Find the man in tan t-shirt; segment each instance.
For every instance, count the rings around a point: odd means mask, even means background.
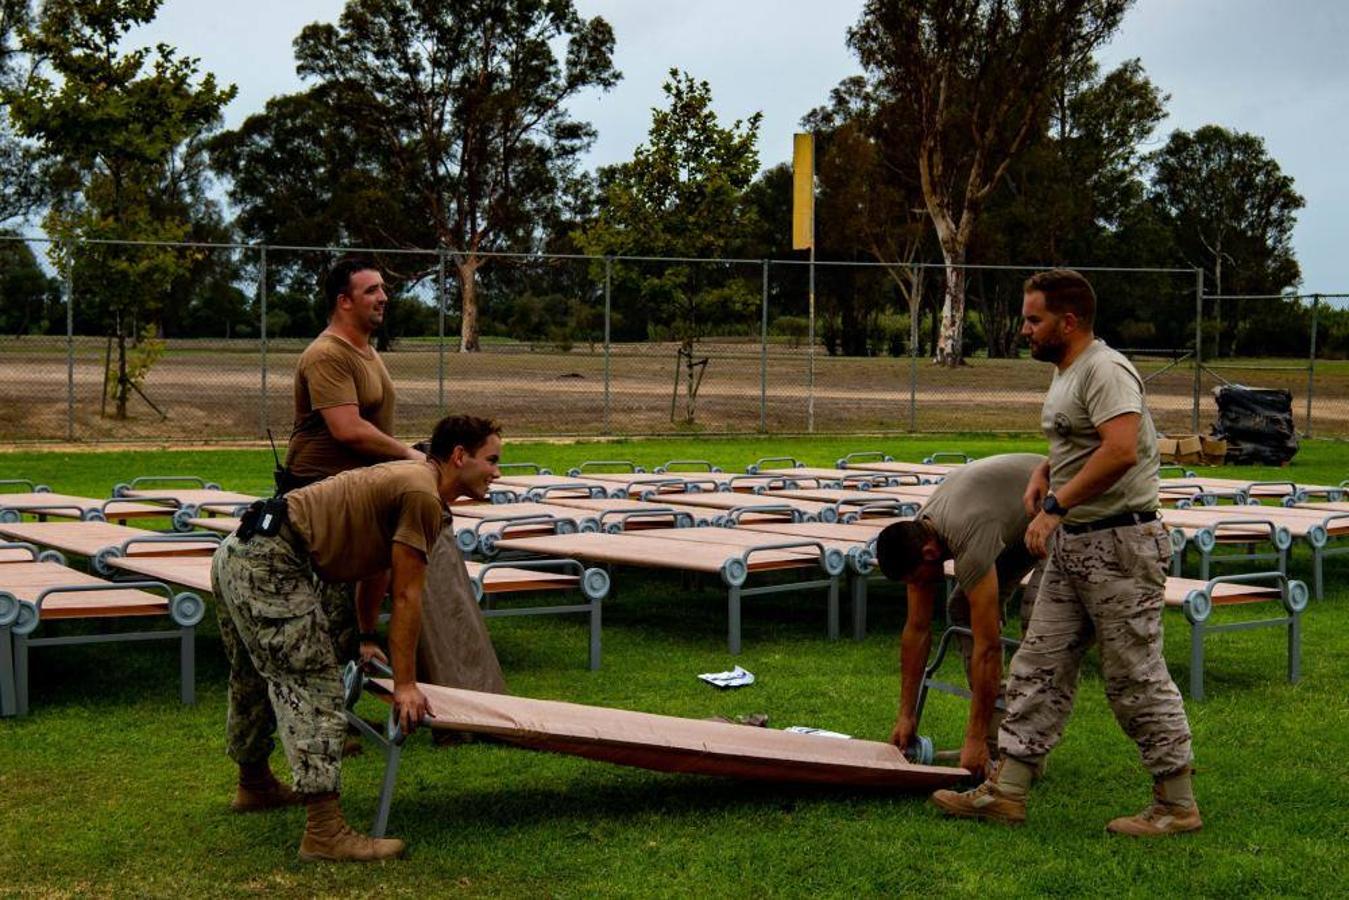
[[[1021,502],[1026,483],[1046,458],[1040,454],[1018,453],[989,457],[959,467],[946,476],[913,520],[890,524],[876,539],[876,560],[885,577],[907,583],[906,619],[901,641],[901,695],[892,741],[906,753],[916,735],[918,698],[932,642],[931,627],[938,586],[944,579],[944,561],[953,559],[957,585],[948,602],[950,624],[969,628],[970,637],[961,636],[961,651],[971,692],[971,702],[959,764],[977,775],[985,772],[990,758],[990,744],[997,731],[996,705],[1002,678],[1002,608],[1037,562],[1024,545],[1025,531],[1031,519]],[[1023,634],[1032,615],[1035,587],[1029,585],[1023,594],[1020,617]]]
[[[240,812],[258,811],[304,802],[309,813],[299,855],[306,860],[375,860],[396,857],[405,849],[402,841],[370,838],[353,832],[345,823],[338,801],[345,718],[340,662],[318,583],[356,582],[391,570],[393,607],[388,639],[394,677],[393,712],[403,731],[413,731],[432,710],[416,683],[416,661],[428,556],[439,537],[447,504],[461,495],[483,500],[498,472],[501,443],[498,426],[487,420],[457,415],[437,423],[425,460],[397,461],[348,471],[286,494],[283,524],[271,529],[256,508],[243,518],[239,531],[224,539],[212,562],[212,590],[217,599],[222,642],[230,665],[227,735],[229,756],[239,765],[239,781],[232,807]],[[275,732],[279,735],[293,774],[294,791],[278,783],[269,766]],[[354,613],[364,631],[373,631],[380,598],[363,597]],[[377,646],[362,644],[362,658],[390,661]]]
[[[1157,836],[1197,830],[1203,826],[1191,784],[1191,734],[1181,696],[1167,670],[1162,653],[1161,619],[1170,546],[1158,517],[1157,446],[1142,380],[1129,361],[1094,337],[1095,295],[1085,277],[1068,269],[1034,274],[1024,285],[1023,330],[1035,359],[1052,362],[1057,368],[1043,407],[1042,426],[1050,443],[1049,461],[1032,475],[1025,493],[1026,512],[1036,515],[1026,531],[1026,545],[1036,556],[1048,557],[1029,630],[1012,661],[1007,691],[1007,711],[999,731],[1000,759],[995,772],[980,786],[969,792],[937,791],[932,801],[948,814],[1013,822],[1025,821],[1027,792],[1036,769],[1061,739],[1076,691],[1081,660],[1093,638],[1098,642],[1107,699],[1121,728],[1133,740],[1154,782],[1153,803],[1137,815],[1115,818],[1106,830],[1133,836]]]

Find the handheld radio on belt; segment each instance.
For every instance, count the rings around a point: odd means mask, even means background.
[[[236,533],[241,541],[246,542],[255,535],[272,536],[277,535],[287,519],[287,502],[283,494],[283,487],[287,472],[281,464],[270,428],[267,433],[272,449],[276,466],[274,476],[277,486],[277,492],[273,497],[254,501],[243,514]]]

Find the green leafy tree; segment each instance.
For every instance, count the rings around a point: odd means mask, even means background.
[[[847,37],[879,95],[916,135],[914,165],[945,262],[946,288],[937,360],[952,367],[962,362],[966,275],[962,267],[982,210],[1013,162],[1043,125],[1043,113],[1055,86],[1117,29],[1130,0],[868,0],[858,21]]]
[[[36,142],[46,160],[45,189],[50,205],[44,223],[47,232],[62,241],[182,241],[192,238],[199,222],[219,220],[218,212],[206,196],[203,139],[219,122],[222,108],[235,96],[234,87],[219,88],[210,73],[198,79],[196,60],[179,57],[168,45],[124,51],[120,43],[129,29],[152,20],[161,0],[47,0],[34,24],[21,30],[23,48],[48,67],[5,95],[18,133]],[[116,417],[125,419],[130,392],[141,387],[128,368],[127,339],[138,336],[137,326],[157,322],[170,287],[190,263],[193,253],[167,247],[91,244],[72,251],[70,242],[54,245],[53,261],[62,271],[74,266],[76,283],[97,286],[86,295],[113,329],[118,351],[115,381]]]
[[[479,274],[495,251],[534,249],[583,153],[594,140],[593,128],[570,117],[566,105],[585,90],[611,88],[621,75],[612,66],[613,33],[603,18],[581,19],[570,0],[467,0],[453,4],[407,0],[349,0],[337,24],[310,24],[295,39],[298,74],[315,85],[304,95],[274,99],[262,113],[216,143],[215,164],[233,180],[230,193],[246,235],[273,242],[283,234],[303,234],[306,243],[425,248],[430,244],[449,253],[459,285],[461,350],[479,349]],[[422,257],[390,256],[382,261],[398,281],[414,281],[437,270]]]
[[[761,113],[723,127],[713,109],[710,85],[672,68],[663,88],[667,104],[653,110],[647,142],[636,148],[632,160],[600,172],[603,199],[597,217],[578,234],[577,241],[588,253],[605,255],[683,256],[710,259],[732,256],[758,231],[756,213],[747,193],[758,168],[757,142]],[[699,372],[695,345],[713,326],[745,317],[758,303],[757,278],[754,286],[718,265],[615,266],[615,280],[637,299],[641,313],[629,317],[667,331],[679,345],[685,380],[685,423],[694,423]]]
[[[32,58],[22,50],[16,39],[31,23],[31,0],[0,0],[0,223],[28,214],[38,200],[37,158],[13,130],[7,112],[9,94],[22,88],[33,67]]]
[[[1208,124],[1191,133],[1178,129],[1150,159],[1153,166],[1152,197],[1171,228],[1183,259],[1189,264],[1204,269],[1213,293],[1273,294],[1298,285],[1302,277],[1291,243],[1297,213],[1306,203],[1294,188],[1294,182],[1268,154],[1261,137]],[[1216,352],[1222,355],[1224,331],[1218,306]],[[1226,352],[1235,354],[1239,329],[1227,329],[1233,332]]]
[[[65,324],[61,308],[61,292],[59,282],[44,272],[30,246],[21,240],[0,240],[0,297],[4,298],[0,306],[0,333],[19,335],[47,333],[57,325],[63,333]],[[9,237],[13,232],[3,232],[0,237]]]

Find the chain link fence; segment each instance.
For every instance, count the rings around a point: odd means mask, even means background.
[[[1019,342],[1021,283],[1034,267],[967,267],[966,364],[952,369],[931,363],[944,278],[941,266],[803,261],[487,255],[470,262],[447,252],[373,250],[391,294],[380,351],[397,388],[398,431],[420,436],[447,411],[495,416],[517,436],[893,432],[1034,432],[1052,368],[1029,358]],[[0,312],[0,438],[9,442],[112,441],[200,442],[259,439],[270,429],[281,442],[292,427],[293,375],[298,357],[327,321],[315,286],[340,249],[204,244],[56,243],[43,239],[0,240],[4,304]],[[1101,330],[1129,354],[1147,380],[1153,416],[1162,431],[1206,431],[1217,413],[1210,391],[1224,382],[1289,389],[1301,432],[1349,437],[1349,319],[1332,305],[1343,294],[1300,297],[1281,341],[1238,326],[1241,304],[1275,304],[1276,298],[1207,297],[1195,270],[1085,269],[1101,300]],[[465,275],[471,262],[480,336],[478,352],[460,352]]]

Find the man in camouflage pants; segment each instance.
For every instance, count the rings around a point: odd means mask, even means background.
[[[1094,637],[1099,643],[1107,699],[1120,726],[1138,746],[1142,762],[1154,779],[1153,803],[1138,815],[1116,818],[1106,826],[1109,832],[1138,836],[1156,836],[1197,830],[1203,827],[1191,784],[1191,737],[1183,703],[1163,660],[1161,619],[1169,544],[1158,518],[1158,451],[1141,378],[1126,358],[1094,338],[1095,295],[1087,281],[1075,271],[1056,270],[1034,274],[1024,285],[1023,330],[1035,358],[1055,363],[1057,370],[1043,406],[1042,427],[1050,442],[1049,460],[1033,474],[1024,496],[1028,513],[1039,509],[1026,532],[1026,545],[1036,556],[1049,556],[1028,632],[1013,659],[1007,690],[1007,712],[999,731],[1000,760],[989,778],[969,792],[937,791],[932,802],[948,814],[1014,823],[1025,821],[1026,795],[1036,769],[1060,740],[1075,697],[1082,656]]]
[[[239,784],[233,806],[242,811],[264,810],[304,802],[308,818],[300,849],[301,859],[369,861],[397,857],[405,848],[401,840],[372,838],[355,833],[345,822],[338,801],[345,720],[341,676],[330,619],[318,583],[357,582],[391,570],[393,610],[389,628],[395,718],[406,733],[414,730],[432,710],[416,682],[416,656],[428,554],[439,536],[447,502],[464,495],[484,500],[496,475],[501,445],[498,426],[487,420],[457,415],[437,423],[425,461],[399,461],[351,470],[294,491],[260,509],[255,506],[216,552],[212,567],[212,589],[217,599],[222,640],[230,665],[227,751],[239,766]],[[269,768],[273,732],[279,735],[293,774],[294,790],[279,784]],[[389,662],[377,646],[367,655]]]

